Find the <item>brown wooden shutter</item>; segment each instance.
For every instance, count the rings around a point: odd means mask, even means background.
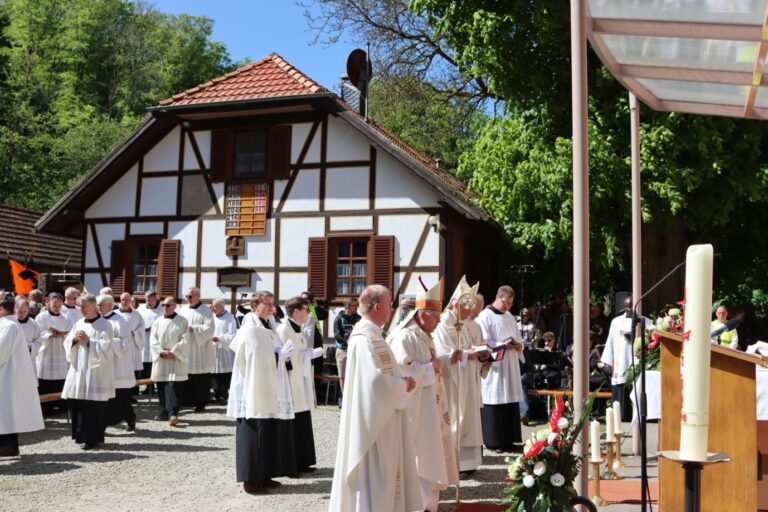
[[[394,259],[394,254],[395,240],[394,236],[372,236],[369,246],[369,262],[371,270],[370,275],[370,284],[379,284],[385,286],[394,294],[393,287]]]
[[[311,237],[308,241],[308,291],[318,300],[325,300],[329,299],[328,294],[328,240],[324,237]]]
[[[180,244],[180,240],[162,240],[160,243],[160,249],[158,259],[158,294],[162,297],[177,297],[178,285],[178,274],[179,264]]]
[[[126,291],[126,274],[125,241],[113,241],[111,245],[110,279],[110,286],[113,290],[113,294],[118,296]]]
[[[291,143],[292,125],[281,125],[269,127],[268,138],[267,166],[270,179],[288,179],[290,176],[291,152]]]
[[[220,182],[224,181],[233,174],[234,158],[233,131],[226,129],[217,129],[212,131],[211,140],[211,154],[209,174],[211,182]]]

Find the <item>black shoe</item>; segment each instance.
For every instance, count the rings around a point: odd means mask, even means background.
[[[101,443],[84,443],[82,447],[81,448],[86,451],[99,449],[101,447]]]
[[[309,467],[301,468],[299,471],[302,473],[312,473],[317,471],[317,468],[307,466]]]
[[[19,451],[18,447],[14,446],[6,446],[1,448],[0,449],[0,457],[12,457],[17,456],[19,455]]]
[[[137,399],[135,396],[131,396],[130,398],[130,402],[135,405],[138,404],[138,400]]]
[[[268,479],[264,481],[264,483],[268,489],[269,487],[270,489],[279,487],[283,484],[272,479]]]
[[[529,417],[525,416],[523,416],[521,420],[521,423],[526,426],[529,426],[533,424],[533,422]]]
[[[475,470],[470,470],[466,471],[461,471],[459,474],[459,480],[466,480],[470,478],[475,472]]]
[[[194,410],[194,412],[205,412],[206,408],[205,406],[196,406]]]
[[[135,418],[131,420],[127,420],[127,431],[131,432],[135,431],[136,425],[136,420]]]
[[[157,421],[167,421],[169,420],[169,416],[165,413],[162,413],[153,418]]]

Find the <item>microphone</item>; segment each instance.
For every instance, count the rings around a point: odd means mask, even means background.
[[[742,321],[740,318],[733,318],[726,323],[722,326],[711,332],[711,338],[717,338],[722,334],[726,332],[731,331],[738,327]]]

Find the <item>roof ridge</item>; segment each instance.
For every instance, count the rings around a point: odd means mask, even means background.
[[[6,204],[0,204],[0,210],[3,209],[11,209],[22,212],[32,214],[41,215],[45,212],[41,212],[27,208],[20,207]]]

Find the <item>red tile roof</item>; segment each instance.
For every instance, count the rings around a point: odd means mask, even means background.
[[[38,232],[34,230],[34,224],[41,217],[41,213],[30,210],[4,205],[0,205],[0,247],[3,251],[0,255],[0,260],[5,260],[9,256],[23,263],[31,252],[33,270],[35,263],[63,267],[66,261],[66,268],[79,270],[81,266],[82,241],[77,238]]]
[[[237,101],[286,96],[295,96],[328,93],[329,91],[308,77],[275,53],[208,82],[197,86],[160,102],[160,106],[174,106]]]

